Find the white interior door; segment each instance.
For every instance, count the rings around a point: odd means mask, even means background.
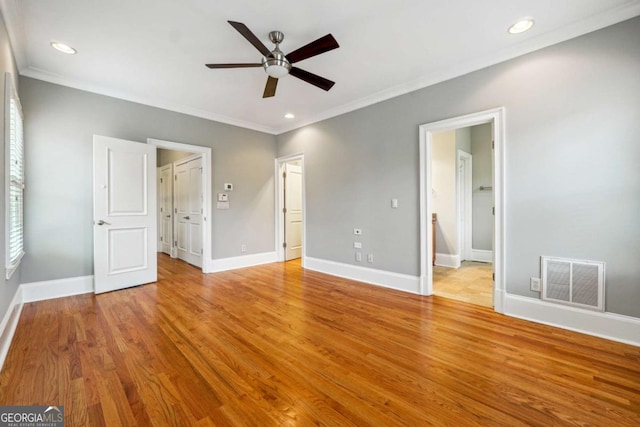
[[[202,210],[203,205],[202,184],[202,160],[200,156],[191,160],[174,162],[174,187],[175,245],[177,252],[177,257],[193,265],[202,267]]]
[[[286,163],[284,169],[284,204],[285,208],[284,215],[285,224],[284,228],[285,232],[285,260],[289,260],[301,257],[302,249],[302,225],[303,221],[302,202],[302,166],[291,163]]]
[[[158,193],[159,217],[159,221],[160,251],[172,256],[173,230],[173,178],[173,164],[170,163],[159,168]]]
[[[94,135],[93,145],[94,175],[93,185],[94,213],[94,268],[95,294],[157,281],[157,256],[156,173],[156,150],[154,146],[102,136]]]

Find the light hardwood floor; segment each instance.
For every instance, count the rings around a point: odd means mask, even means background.
[[[463,261],[460,268],[449,268],[436,266],[433,270],[433,278],[434,294],[440,296],[486,307],[493,307],[493,284],[492,277],[493,269],[492,264],[469,261]]]
[[[186,264],[160,256],[158,283],[96,296],[86,295],[26,304],[0,379],[0,405],[64,405],[68,426],[302,426],[313,425],[346,426],[563,425],[640,426],[640,348],[501,316],[489,309],[437,297],[422,297],[303,270],[295,263],[280,263],[208,275]]]

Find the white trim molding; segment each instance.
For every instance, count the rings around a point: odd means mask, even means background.
[[[153,145],[158,148],[193,153],[195,157],[201,155],[203,172],[202,182],[203,202],[203,207],[204,213],[203,217],[202,238],[202,272],[207,274],[216,270],[208,270],[212,258],[211,249],[213,213],[212,208],[212,166],[213,162],[212,153],[212,148],[208,147],[163,140],[148,138],[147,144]],[[172,258],[174,249],[172,244]],[[155,206],[156,211],[158,206]]]
[[[207,272],[212,273],[236,269],[250,267],[265,264],[277,262],[277,255],[275,251],[272,252],[268,252],[234,257],[223,258],[210,260],[207,263]]]
[[[20,316],[23,306],[23,299],[21,287],[18,287],[3,319],[0,324],[0,371],[1,371],[13,339],[14,334],[17,327]]]
[[[21,284],[20,286],[22,293],[22,302],[27,303],[52,299],[90,293],[94,293],[94,275],[84,276],[55,280],[36,282]]]
[[[327,274],[393,289],[412,293],[419,294],[419,277],[415,276],[397,273],[347,264],[310,257],[306,257],[305,262],[305,268]]]
[[[435,264],[436,266],[452,268],[459,268],[461,265],[460,256],[457,254],[452,254],[436,253],[436,259]]]
[[[430,123],[419,126],[419,151],[420,173],[419,209],[420,233],[420,281],[419,294],[424,295],[433,295],[433,274],[431,262],[433,249],[431,243],[433,238],[431,219],[433,206],[431,169],[432,155],[432,137],[435,132],[458,129],[491,122],[494,142],[493,151],[493,177],[492,181],[495,211],[494,216],[494,297],[501,297],[493,300],[494,310],[499,313],[504,313],[504,289],[506,241],[505,234],[505,199],[504,162],[505,136],[505,107],[498,107],[492,109]]]
[[[489,250],[472,249],[471,252],[471,260],[473,261],[491,263],[493,262],[493,251]]]
[[[507,294],[505,300],[505,314],[509,316],[586,334],[636,346],[640,346],[640,319],[608,312],[600,312],[545,302],[538,299]]]
[[[301,267],[305,268],[306,240],[306,223],[307,225],[306,214],[307,210],[306,205],[306,191],[304,153],[300,153],[292,155],[276,158],[274,164],[275,176],[275,224],[274,228],[275,232],[275,249],[277,256],[277,262],[284,262],[286,257],[286,252],[283,246],[285,236],[284,235],[284,215],[283,211],[285,202],[283,197],[284,193],[284,184],[282,174],[284,166],[288,163],[295,161],[299,161],[301,165],[302,173],[301,200],[302,204],[302,234],[301,238],[302,244]]]

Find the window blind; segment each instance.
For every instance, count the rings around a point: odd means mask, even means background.
[[[7,149],[6,156],[6,178],[7,182],[6,201],[7,212],[6,223],[6,273],[7,280],[17,267],[24,253],[24,209],[24,152],[23,119],[20,103],[10,81],[10,75],[7,75],[6,96],[8,98],[7,113],[5,124],[8,128],[6,145]]]

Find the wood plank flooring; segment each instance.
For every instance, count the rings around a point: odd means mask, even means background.
[[[640,426],[640,348],[501,316],[489,309],[437,297],[422,297],[303,270],[295,261],[207,275],[184,263],[160,256],[158,283],[96,296],[84,295],[26,304],[0,379],[0,405],[64,405],[68,426],[421,426],[425,425],[534,426]]]

